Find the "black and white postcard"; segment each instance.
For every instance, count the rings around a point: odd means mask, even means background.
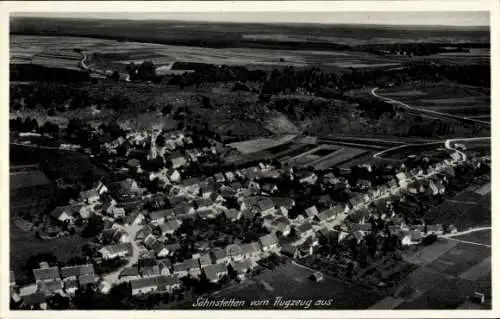
[[[255,3],[203,2],[165,4],[117,1],[104,3],[8,3],[4,27],[9,50],[2,46],[9,83],[3,83],[5,119],[4,180],[3,304],[6,317],[64,315],[73,310],[123,310],[117,317],[133,316],[135,310],[162,310],[168,317],[171,310],[182,310],[188,315],[207,310],[230,311],[227,316],[241,316],[233,311],[267,310],[287,317],[298,311],[324,316],[340,310],[373,318],[383,309],[386,316],[424,316],[404,310],[449,310],[448,316],[460,316],[460,310],[476,310],[471,316],[494,317],[492,273],[492,116],[493,51],[499,34],[493,26],[499,5],[494,1],[422,2],[339,2],[314,9],[305,2],[295,8],[292,2]]]

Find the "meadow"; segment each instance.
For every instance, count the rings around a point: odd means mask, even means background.
[[[413,107],[418,108],[455,115],[472,116],[489,116],[491,108],[491,104],[490,93],[488,89],[466,86],[455,84],[442,83],[430,84],[419,83],[419,84],[411,84],[379,90],[377,93],[382,96],[403,102]]]

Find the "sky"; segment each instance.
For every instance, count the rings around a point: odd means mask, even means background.
[[[104,13],[88,12],[72,13],[68,12],[32,13],[15,13],[11,12],[11,16],[22,16],[55,18],[59,17],[72,18],[117,19],[154,20],[200,21],[213,22],[269,23],[310,23],[333,24],[364,24],[387,25],[418,25],[427,26],[432,25],[455,26],[489,26],[489,12],[485,11],[467,12],[458,11],[408,12],[395,11],[387,12],[376,11],[376,12],[256,12],[184,12],[180,13],[166,12],[157,12],[153,13],[139,12],[124,13],[120,12],[108,12]]]

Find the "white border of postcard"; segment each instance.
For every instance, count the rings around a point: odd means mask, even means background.
[[[9,235],[8,156],[8,91],[8,71],[9,67],[8,38],[9,12],[100,12],[237,12],[279,12],[380,11],[490,11],[492,76],[492,119],[494,123],[499,111],[495,106],[500,105],[499,86],[499,42],[500,0],[464,0],[454,1],[450,0],[432,1],[373,1],[270,1],[159,1],[153,2],[143,1],[7,1],[0,3],[0,14],[2,26],[0,30],[0,75],[0,96],[2,108],[0,134],[2,150],[0,160],[2,177],[0,181],[0,200],[2,207],[1,222],[1,261],[0,312],[0,318],[90,318],[114,317],[121,318],[163,318],[167,316],[171,318],[196,318],[208,315],[206,311],[184,311],[178,310],[162,311],[9,311],[9,289],[7,284],[9,275]],[[441,318],[465,317],[470,318],[498,318],[498,276],[492,271],[492,285],[493,302],[491,311],[459,310],[435,311],[428,310],[400,311],[389,310],[321,311],[312,310],[300,311],[210,311],[210,316],[217,318],[223,317],[254,318],[288,318],[293,317],[306,318],[422,318],[426,317]],[[498,250],[495,245],[492,253],[493,261],[492,270],[498,265]],[[492,212],[496,211],[497,202],[492,196]],[[497,189],[498,179],[492,178],[493,189]],[[492,177],[498,176],[495,164],[492,169]],[[493,163],[496,161],[495,143],[493,143]],[[492,228],[498,218],[492,213]],[[500,237],[493,231],[492,242]],[[492,130],[493,142],[497,131]]]

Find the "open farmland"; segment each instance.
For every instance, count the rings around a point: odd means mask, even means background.
[[[221,49],[193,47],[189,46],[134,42],[78,37],[52,36],[10,35],[10,54],[11,62],[29,61],[33,58],[34,63],[53,64],[64,67],[69,66],[68,57],[78,53],[71,51],[76,48],[88,52],[90,57],[89,66],[97,66],[101,68],[118,68],[122,71],[129,62],[140,63],[146,60],[150,60],[159,66],[170,65],[177,61],[215,64],[242,65],[250,67],[255,66],[266,68],[273,68],[288,65],[299,67],[320,63],[326,66],[338,68],[365,68],[391,66],[400,64],[393,60],[363,52],[358,52],[299,50],[279,50],[252,48],[225,48]],[[77,67],[81,56],[75,56],[73,67]],[[59,56],[49,56],[54,51],[54,47],[57,47]],[[96,58],[92,58],[92,54],[97,54]],[[285,63],[279,61],[283,59]]]
[[[25,231],[20,229],[11,222],[10,231],[10,267],[15,272],[18,283],[26,282],[28,275],[25,270],[26,264],[30,257],[42,253],[50,253],[56,256],[57,260],[61,262],[67,262],[70,258],[80,256],[81,258],[82,253],[81,249],[88,240],[83,238],[78,235],[73,235],[59,238],[48,241],[43,241],[35,236],[34,233]]]
[[[281,265],[278,269],[270,271],[265,271],[254,279],[252,284],[243,288],[236,287],[217,296],[237,299],[252,300],[269,299],[269,306],[257,307],[255,309],[280,309],[280,307],[272,307],[276,297],[280,296],[284,299],[300,299],[305,300],[312,299],[314,303],[317,299],[326,300],[332,299],[330,306],[311,306],[311,309],[358,309],[367,308],[381,297],[373,291],[356,286],[327,276],[322,282],[315,282],[308,278],[314,271],[294,265],[292,262],[285,265]]]
[[[399,285],[408,286],[415,290],[414,294],[404,302],[399,305],[397,309],[455,309],[476,291],[485,293],[487,301],[483,307],[487,308],[492,306],[488,301],[491,297],[491,248],[465,243],[461,243],[451,240],[442,239],[436,245],[443,248],[433,252],[433,257],[422,263],[420,267],[405,278]],[[432,244],[416,254],[425,254],[426,248],[430,253],[436,244]],[[441,242],[446,240],[450,245]]]
[[[459,85],[455,84],[440,83],[438,84],[426,84],[408,85],[389,88],[377,91],[379,95],[405,103],[413,107],[427,110],[455,115],[472,116],[489,116],[491,107],[490,92],[486,89]]]
[[[368,151],[363,149],[327,144],[322,144],[309,150],[291,157],[290,156],[281,160],[289,164],[287,165],[301,167],[312,166],[318,169],[327,169],[359,157],[365,155]]]
[[[488,195],[483,196],[471,191],[465,191],[452,198],[447,199],[443,203],[426,213],[424,217],[432,223],[454,224],[459,230],[465,230],[473,227],[490,226],[491,224],[491,202]]]

